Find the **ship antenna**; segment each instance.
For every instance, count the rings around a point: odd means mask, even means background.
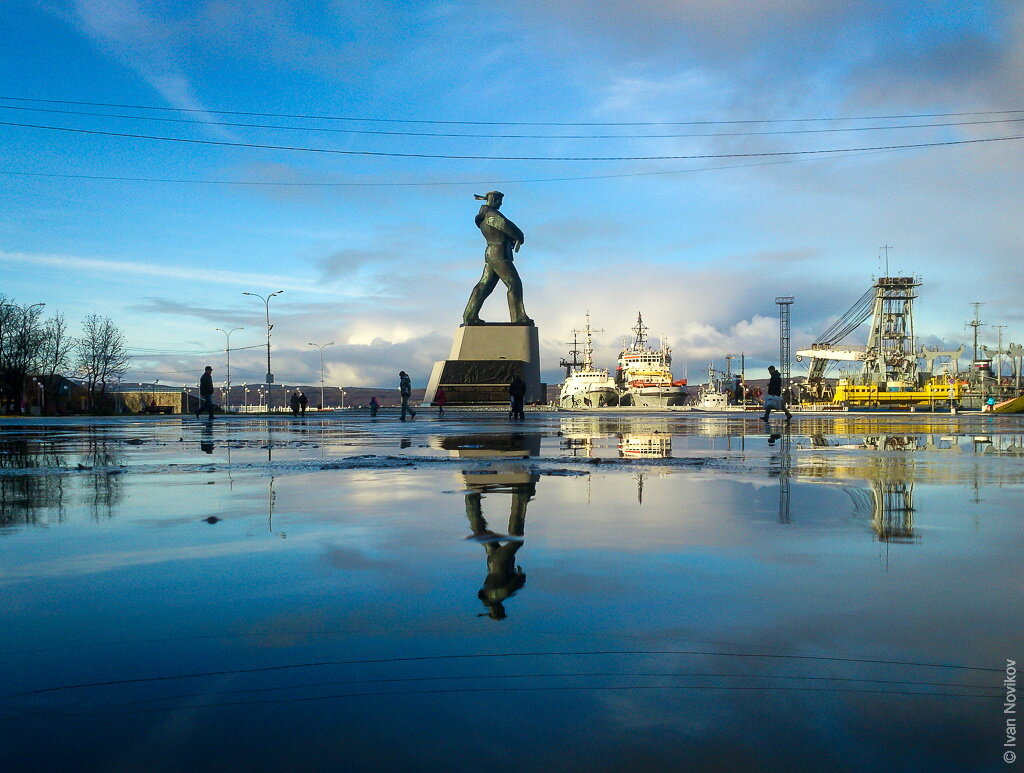
[[[569,352],[571,360],[560,359],[559,367],[566,367],[566,378],[570,377],[573,367],[578,367],[583,364],[578,360],[579,350],[577,335],[578,331],[572,330],[573,338],[572,347]]]
[[[583,366],[585,370],[589,370],[593,368],[593,356],[592,333],[604,333],[604,330],[595,331],[590,327],[589,310],[586,313],[586,323],[584,331],[573,331],[574,336],[579,333],[584,333],[586,337],[583,352]]]
[[[636,335],[634,345],[635,349],[643,349],[646,345],[646,331],[649,329],[643,324],[641,312],[638,312],[638,317],[637,324],[632,329]]]

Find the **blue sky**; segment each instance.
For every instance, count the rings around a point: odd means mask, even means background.
[[[433,361],[444,358],[483,259],[472,194],[498,188],[506,193],[504,210],[527,234],[517,262],[526,287],[526,308],[540,328],[545,375],[556,382],[563,344],[588,310],[600,330],[598,361],[609,366],[639,309],[654,332],[666,334],[691,378],[728,353],[745,353],[755,375],[777,358],[776,295],[793,294],[795,343],[807,343],[858,298],[880,270],[880,246],[889,243],[891,268],[923,277],[917,328],[926,343],[970,342],[963,325],[977,299],[985,322],[1008,325],[1005,338],[1024,340],[1021,195],[1023,140],[989,140],[1023,135],[1024,6],[1011,2],[736,2],[456,2],[157,3],[140,0],[5,3],[0,121],[234,144],[185,143],[0,125],[0,291],[23,302],[43,301],[73,322],[94,311],[114,318],[135,348],[199,353],[223,348],[222,328],[241,326],[232,347],[263,342],[263,304],[240,293],[285,290],[271,305],[278,382],[318,381],[319,355],[307,342],[337,342],[325,352],[329,384],[393,386],[400,368],[423,384]],[[222,354],[136,357],[130,377],[190,384],[208,361],[222,374]],[[718,158],[602,161],[526,161],[373,156],[237,147],[237,143],[400,154],[555,157],[728,156]],[[263,378],[259,349],[232,353],[233,382]],[[748,155],[969,141],[965,144],[868,152]],[[484,319],[505,319],[500,289],[484,306]]]

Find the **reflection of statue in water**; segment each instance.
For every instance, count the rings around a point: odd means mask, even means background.
[[[513,255],[524,242],[523,232],[499,211],[503,200],[503,193],[493,190],[484,196],[476,195],[476,199],[485,201],[475,218],[475,222],[486,240],[484,271],[479,281],[472,291],[464,313],[464,325],[482,324],[479,314],[481,307],[500,279],[508,289],[507,296],[511,322],[515,324],[532,324],[532,320],[525,313],[523,301],[522,282],[513,263]]]
[[[494,486],[483,485],[471,486],[475,489],[465,495],[467,517],[474,537],[483,543],[487,556],[487,575],[478,596],[487,609],[489,617],[496,620],[504,619],[506,615],[503,603],[526,583],[526,576],[522,568],[515,565],[515,555],[523,544],[527,503],[535,495],[537,478],[536,474],[529,474],[528,481]],[[481,509],[482,491],[506,491],[512,493],[512,503],[510,512],[507,538],[490,531]]]

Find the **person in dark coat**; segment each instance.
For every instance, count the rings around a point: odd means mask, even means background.
[[[786,421],[792,420],[792,415],[785,405],[782,395],[782,381],[780,372],[773,366],[769,366],[768,370],[770,375],[769,383],[767,389],[767,394],[764,402],[765,406],[765,412],[761,419],[766,422],[768,422],[772,410],[783,410],[786,415]]]
[[[369,402],[370,416],[372,417],[376,417],[380,406],[379,402],[376,396],[372,396]]]
[[[524,407],[524,401],[527,388],[525,381],[517,374],[509,385],[508,390],[510,397],[510,418],[513,420],[525,420]]]
[[[409,400],[411,396],[411,380],[409,376],[405,371],[401,371],[399,375],[400,379],[401,411],[400,420],[405,422],[407,412],[411,418],[415,418],[416,413],[409,404]]]
[[[300,413],[302,417],[304,417],[308,403],[308,399],[304,393],[300,389],[298,392],[298,397],[300,409]]]
[[[447,403],[447,398],[446,393],[443,388],[439,386],[436,392],[434,403],[438,406],[438,416],[442,417],[444,414],[445,407]]]
[[[298,390],[291,392],[291,394],[289,403],[294,417],[298,417],[300,409],[300,400]]]
[[[208,412],[208,421],[212,421],[214,417],[213,402],[214,387],[212,376],[212,366],[206,366],[204,374],[201,377],[199,383],[199,391],[202,401],[195,417],[199,419],[204,410]]]

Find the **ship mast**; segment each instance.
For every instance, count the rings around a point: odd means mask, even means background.
[[[638,350],[641,351],[646,349],[646,334],[649,328],[643,324],[641,314],[639,311],[637,323],[632,329],[635,334],[635,338],[633,346],[634,350]]]
[[[576,335],[581,333],[585,335],[585,342],[583,350],[583,369],[588,371],[593,369],[593,355],[592,336],[594,333],[601,334],[605,332],[604,330],[592,330],[590,323],[589,310],[586,313],[586,320],[585,329],[582,331],[573,330],[574,340]]]
[[[572,348],[568,351],[572,359],[570,360],[560,359],[559,366],[566,368],[566,378],[571,377],[572,368],[584,365],[577,358],[580,353],[577,335],[578,331],[573,331],[574,338],[572,344]]]

